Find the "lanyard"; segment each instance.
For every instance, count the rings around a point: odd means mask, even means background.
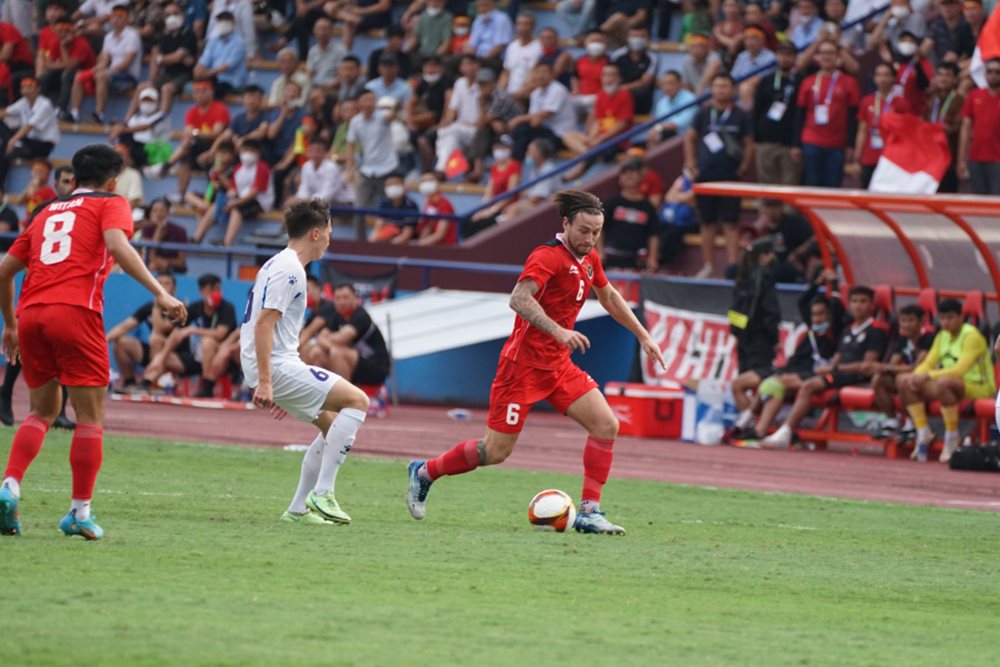
[[[825,100],[824,105],[829,106],[832,100],[833,93],[840,74],[839,70],[832,75],[830,83],[828,87]],[[814,104],[819,95],[821,87],[822,72],[817,72],[813,88],[813,100]]]
[[[813,360],[815,364],[821,364],[825,362],[825,359],[821,356],[816,340],[814,333],[811,329],[808,333],[808,338],[812,349],[813,355]]]
[[[876,91],[875,96],[875,100],[873,112],[873,127],[877,128],[880,115],[882,111],[885,107],[890,105],[893,100],[897,95],[897,90],[893,90],[882,100],[880,92]]]
[[[789,76],[787,81],[783,88],[784,89],[783,98],[783,103],[787,105],[791,94],[792,93],[791,76]],[[776,72],[774,76],[773,88],[775,92],[782,90],[781,80],[781,76],[780,72]]]
[[[900,77],[899,83],[904,86],[905,86],[910,76],[914,70],[914,65],[912,59],[904,69]]]
[[[711,118],[710,129],[714,131],[719,131],[720,127],[720,124],[724,124],[728,118],[733,108],[730,105],[723,114],[722,117],[717,119],[718,113],[716,108],[712,106],[711,113]]]
[[[948,109],[955,95],[954,90],[948,94],[942,106],[940,98],[935,98],[933,101],[931,117],[931,121],[935,123],[939,122],[943,122],[942,118],[946,117]]]

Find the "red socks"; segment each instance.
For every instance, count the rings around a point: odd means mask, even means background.
[[[583,458],[584,470],[584,480],[581,495],[581,502],[588,501],[599,502],[603,487],[607,481],[612,464],[613,454],[612,450],[614,439],[600,439],[589,435],[585,445]]]
[[[43,420],[33,416],[29,416],[18,429],[13,439],[7,467],[3,477],[11,477],[21,482],[27,469],[39,452],[49,427]]]
[[[432,481],[443,475],[459,475],[476,469],[479,465],[478,440],[468,440],[459,443],[450,450],[439,456],[426,462],[427,473]]]
[[[72,498],[76,500],[88,500],[92,498],[96,479],[102,463],[103,454],[102,427],[91,424],[77,424],[71,444],[70,455],[70,461],[72,472]]]

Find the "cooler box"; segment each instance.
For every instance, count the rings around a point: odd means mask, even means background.
[[[681,434],[684,392],[680,386],[658,386],[633,383],[608,382],[605,388],[606,397],[620,423],[619,435],[629,436],[679,439]]]

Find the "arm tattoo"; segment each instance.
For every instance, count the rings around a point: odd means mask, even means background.
[[[534,297],[539,288],[532,280],[526,280],[517,284],[512,293],[509,306],[519,315],[531,324],[545,332],[551,334],[558,329],[559,325],[550,318]]]

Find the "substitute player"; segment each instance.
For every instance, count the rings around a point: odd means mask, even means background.
[[[492,384],[486,434],[482,439],[461,442],[447,452],[429,461],[415,460],[409,464],[408,508],[414,519],[423,519],[427,494],[433,481],[444,475],[460,475],[481,466],[499,464],[511,454],[532,404],[545,400],[580,424],[588,433],[583,455],[584,478],[579,514],[574,527],[580,532],[624,534],[623,528],[608,521],[600,508],[600,497],[611,467],[613,442],[618,430],[618,421],[594,380],[570,361],[572,351],[585,352],[591,344],[583,334],[573,330],[574,323],[592,286],[601,305],[612,317],[636,335],[644,352],[665,366],[662,353],[621,296],[607,281],[595,246],[603,228],[604,216],[601,201],[590,193],[567,189],[553,196],[562,218],[563,234],[532,251],[511,296],[510,305],[517,315],[512,333],[502,351],[496,376]]]
[[[89,145],[77,151],[72,160],[77,187],[69,196],[61,197],[34,211],[34,222],[18,237],[0,264],[0,307],[4,322],[2,343],[9,360],[20,356],[30,395],[30,415],[15,433],[0,495],[0,534],[17,535],[21,530],[18,505],[22,478],[41,447],[47,431],[63,405],[60,384],[66,385],[78,419],[71,444],[72,494],[71,510],[58,525],[66,536],[81,535],[90,541],[102,538],[104,532],[91,515],[91,499],[103,456],[103,404],[109,381],[110,367],[103,320],[103,286],[114,261],[155,296],[157,305],[176,321],[186,319],[186,308],[150,274],[137,252],[128,243],[133,232],[132,211],[124,197],[113,194],[123,165],[122,157],[107,145]],[[28,271],[23,283],[16,318],[14,308],[14,278],[27,267]]]
[[[337,374],[304,363],[299,357],[298,346],[306,308],[306,282],[305,265],[322,257],[330,242],[331,226],[328,203],[311,199],[294,203],[284,213],[288,246],[265,263],[258,274],[247,304],[240,335],[241,361],[247,385],[254,389],[253,402],[281,418],[286,413],[315,425],[320,431],[304,455],[299,484],[291,504],[281,518],[286,521],[308,524],[348,524],[352,519],[339,507],[334,494],[336,477],[367,414],[369,401],[365,393]]]

